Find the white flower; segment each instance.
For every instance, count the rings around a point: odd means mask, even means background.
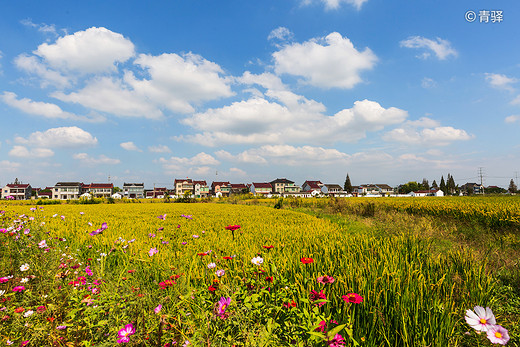
[[[256,257],[251,260],[253,264],[258,265],[262,264],[263,262],[263,257],[262,259],[259,255],[258,257]]]
[[[468,324],[476,330],[479,331],[487,332],[491,326],[496,324],[495,318],[490,308],[488,307],[484,308],[480,306],[474,306],[475,314],[472,310],[467,310],[466,313],[465,319]]]
[[[28,311],[24,313],[24,317],[26,317],[26,318],[32,315],[34,312],[33,310],[28,310]]]
[[[46,243],[46,240],[42,240],[42,241],[38,243],[39,248],[44,248],[48,247]]]
[[[104,257],[108,255],[105,253],[100,253],[100,256]]]
[[[0,290],[0,296],[3,296],[4,295],[6,291],[4,290]]]
[[[25,271],[29,270],[30,267],[27,263],[25,264],[20,267],[20,271]]]
[[[24,278],[19,281],[22,283],[27,283],[29,280],[29,278]]]
[[[214,263],[210,263],[207,265],[208,269],[211,269],[216,267],[216,264]]]
[[[223,276],[225,274],[225,270],[221,269],[220,269],[216,271],[216,275],[219,277]]]

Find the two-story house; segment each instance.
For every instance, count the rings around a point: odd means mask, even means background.
[[[210,194],[210,189],[205,180],[201,180],[203,181],[193,181],[194,192],[194,196],[197,198],[204,198],[209,196]]]
[[[212,182],[211,189],[211,191],[214,196],[229,196],[229,195],[231,191],[231,187],[230,182],[226,181],[227,182],[218,182],[214,181],[216,182]]]
[[[253,182],[251,185],[251,193],[253,193],[255,195],[267,195],[272,193],[272,185],[269,183],[257,183]]]
[[[194,183],[192,179],[187,178],[185,179],[175,179],[174,181],[174,185],[175,195],[180,197],[184,195],[186,192],[190,192],[190,194],[194,194]]]
[[[137,199],[141,199],[144,198],[144,183],[124,183],[123,186],[123,193],[122,195],[127,198]]]
[[[302,186],[302,191],[309,192],[313,192],[319,193],[321,192],[321,188],[323,185],[324,184],[320,181],[312,181],[308,180],[304,182]]]
[[[88,192],[92,197],[97,198],[110,198],[113,193],[113,188],[114,188],[112,183],[91,183],[90,185],[86,186],[85,187],[86,192]]]
[[[1,195],[3,199],[23,200],[27,200],[31,199],[32,192],[32,188],[30,184],[12,183],[13,184],[8,184],[2,188]]]
[[[84,193],[84,189],[85,185],[80,182],[57,182],[53,188],[52,195],[52,199],[69,200],[78,199]]]

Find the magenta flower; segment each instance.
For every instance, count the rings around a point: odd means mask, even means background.
[[[310,300],[314,302],[314,301],[321,300],[326,300],[326,296],[322,290],[318,293],[317,291],[313,290],[311,290],[310,296]],[[320,307],[324,305],[326,303],[324,302],[319,302],[318,305],[318,307]]]
[[[224,274],[225,276],[225,271],[224,269],[220,269],[216,271],[216,275],[219,277],[223,276]]]
[[[158,252],[157,248],[151,248],[148,253],[151,258],[154,254],[158,253]]]
[[[229,306],[231,302],[231,298],[230,297],[226,298],[225,297],[221,297],[218,303],[217,314],[220,317],[224,319],[225,319],[225,315],[227,307]]]
[[[487,336],[491,343],[504,345],[508,342],[510,338],[508,334],[508,330],[499,325],[493,325],[488,328],[487,332]]]
[[[465,319],[468,324],[476,330],[486,332],[491,326],[496,324],[495,318],[490,308],[488,307],[484,308],[480,306],[475,306],[474,308],[475,312],[467,309]]]
[[[326,276],[321,276],[317,278],[317,282],[322,284],[326,284],[328,283],[330,284],[334,282],[336,280],[331,276],[330,276],[324,275]]]
[[[192,219],[192,215],[186,215],[182,214],[181,217],[183,217],[187,219],[191,219],[190,220]]]
[[[17,286],[13,288],[13,291],[18,292],[22,292],[26,289],[25,288],[24,286]]]
[[[123,329],[119,330],[118,335],[121,338],[116,341],[119,343],[125,343],[129,342],[129,336],[135,334],[135,330],[132,324],[127,324]]]
[[[93,236],[97,235],[101,233],[108,228],[107,224],[105,221],[100,228],[96,230],[91,232],[91,233],[88,234],[92,236]],[[91,224],[90,222],[89,224]]]
[[[346,295],[341,296],[343,297],[341,298],[346,302],[348,302],[358,304],[362,302],[363,302],[363,297],[355,293],[350,293]]]
[[[85,269],[86,274],[89,276],[93,276],[93,272],[91,270],[89,266],[88,265]]]
[[[340,347],[345,346],[345,341],[343,337],[339,334],[336,334],[333,339],[328,341],[328,346],[331,347]]]
[[[162,306],[160,303],[154,310],[155,314],[157,314],[161,311],[162,307]]]
[[[168,214],[163,214],[165,215],[160,215],[156,218],[162,219],[160,220],[165,220],[167,215]]]
[[[0,284],[3,283],[4,283],[8,282],[10,278],[8,277],[0,277]]]

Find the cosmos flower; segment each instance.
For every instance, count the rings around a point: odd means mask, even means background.
[[[148,252],[149,256],[151,257],[156,254],[158,253],[158,252],[157,248],[153,247],[155,248],[151,248]]]
[[[155,314],[157,314],[161,311],[162,307],[162,306],[160,303],[154,310]]]
[[[30,266],[26,263],[27,264],[23,264],[20,268],[20,271],[26,271],[30,269]]]
[[[163,214],[165,215],[160,215],[156,218],[162,219],[160,220],[165,220],[167,215],[168,214]]]
[[[221,297],[218,303],[217,314],[220,317],[224,319],[227,307],[229,306],[231,302],[231,298],[230,297],[226,298],[225,297]]]
[[[504,345],[508,342],[510,338],[508,332],[508,330],[499,325],[493,325],[488,328],[487,332],[487,336],[491,343]]]
[[[116,341],[119,343],[125,343],[129,342],[129,336],[135,334],[135,330],[132,324],[127,324],[125,327],[120,330],[119,329],[118,336],[121,338]]]
[[[224,274],[225,276],[225,271],[224,269],[220,269],[216,271],[216,275],[219,277],[223,276]]]
[[[468,324],[476,330],[486,332],[491,326],[496,324],[495,318],[490,308],[488,307],[484,308],[480,306],[475,306],[474,308],[475,312],[467,309],[465,319]]]
[[[259,256],[254,258],[250,261],[254,264],[257,265],[259,265],[263,263],[263,258],[262,258]]]
[[[207,265],[208,269],[212,269],[216,267],[216,264],[214,263],[210,263]]]

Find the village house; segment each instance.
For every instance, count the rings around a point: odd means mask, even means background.
[[[53,188],[52,199],[67,200],[79,199],[84,192],[85,186],[82,182],[57,182]]]
[[[204,198],[209,196],[210,194],[210,189],[206,182],[207,181],[201,180],[203,181],[193,181],[194,192],[194,196],[197,198]]]
[[[270,183],[272,187],[272,192],[274,193],[281,194],[286,192],[290,193],[291,192],[298,192],[300,189],[300,187],[296,186],[293,181],[291,181],[285,178],[277,178],[277,179],[270,182]]]
[[[211,189],[211,191],[212,195],[217,197],[222,196],[229,196],[229,195],[231,191],[231,187],[230,182],[226,181],[227,182],[212,182]]]
[[[358,188],[358,194],[361,195],[386,195],[391,194],[395,191],[394,190],[393,188],[386,184],[368,184],[364,185],[360,185]]]
[[[140,199],[144,198],[145,194],[144,193],[145,189],[144,188],[144,183],[124,183],[123,186],[123,192],[122,196],[126,198],[136,199]]]
[[[438,196],[437,197],[445,196],[444,195],[443,191],[437,189],[432,189],[430,190],[423,190],[413,191],[408,194],[409,195],[415,197]]]
[[[109,198],[112,196],[113,192],[113,187],[114,189],[113,183],[91,183],[90,185],[86,186],[84,186],[85,192],[89,193],[92,197],[97,198]]]
[[[460,187],[460,191],[465,195],[472,194],[483,194],[484,192],[484,186],[480,184],[474,183],[466,183]]]
[[[230,195],[238,195],[246,193],[250,192],[249,191],[248,186],[247,188],[246,184],[240,183],[236,184],[230,184],[231,188],[230,191]]]
[[[336,197],[341,197],[352,196],[343,190],[343,188],[338,184],[324,184],[321,188],[321,192],[326,195]]]
[[[303,183],[302,188],[301,190],[307,192],[312,192],[321,193],[321,188],[323,185],[324,184],[320,181],[310,181],[308,180]]]
[[[263,182],[265,183],[257,183],[253,182],[251,185],[251,193],[253,193],[255,195],[267,195],[272,193],[272,185],[269,183]]]
[[[190,194],[194,194],[194,183],[192,179],[187,178],[185,179],[175,179],[174,182],[174,187],[175,195],[181,197],[179,196],[183,196],[189,190]]]
[[[19,183],[16,179],[15,183],[8,184],[2,188],[1,195],[2,199],[23,200],[27,200],[31,199],[32,192],[32,188],[29,184],[25,184]]]

